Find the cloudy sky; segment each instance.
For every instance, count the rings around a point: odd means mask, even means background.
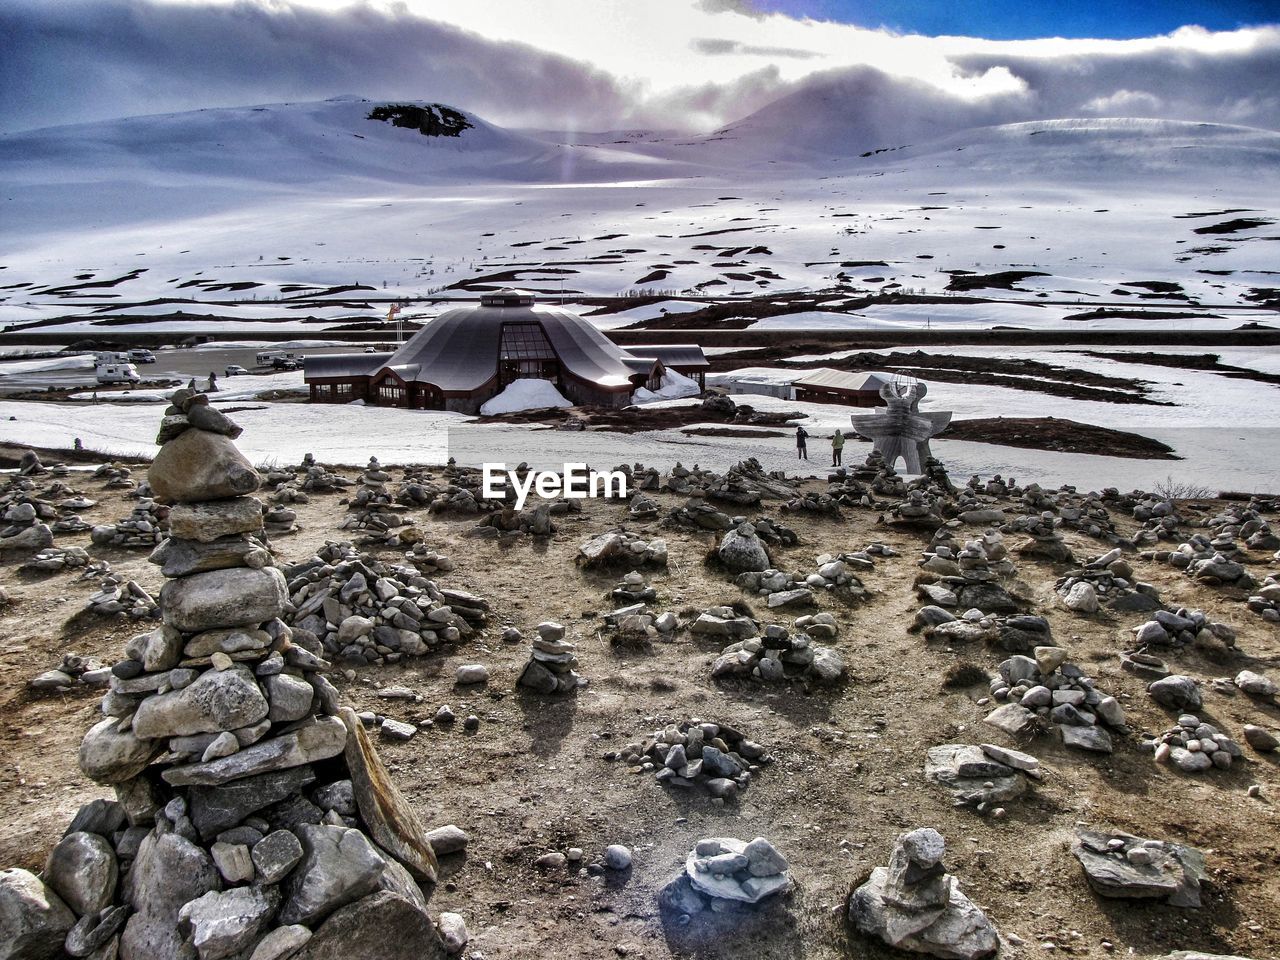
[[[1280,129],[1280,17],[1275,0],[1199,3],[1188,0],[1116,0],[1110,3],[1007,0],[450,0],[2,0],[0,12],[0,132],[155,112],[354,95],[444,101],[505,125],[581,131],[640,127],[710,132],[782,98],[824,97],[856,123],[871,113],[882,123],[1002,122],[1068,116],[1138,116],[1235,123]]]

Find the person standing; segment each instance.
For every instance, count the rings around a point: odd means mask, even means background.
[[[802,426],[797,426],[796,439],[798,459],[808,460],[807,451],[807,440],[808,434]]]
[[[845,441],[845,437],[838,427],[832,437],[832,446],[833,466],[840,466],[842,462],[842,452]]]

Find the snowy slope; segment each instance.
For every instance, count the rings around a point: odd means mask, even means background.
[[[1280,134],[1238,127],[1145,120],[1062,120],[969,129],[911,143],[889,138],[834,92],[792,96],[713,136],[681,140],[652,136],[574,138],[573,144],[497,128],[472,115],[461,137],[431,137],[367,117],[377,102],[353,99],[195,112],[49,129],[0,137],[0,323],[16,328],[71,316],[60,328],[81,337],[95,329],[209,332],[229,338],[254,328],[292,338],[386,315],[377,298],[470,294],[507,282],[567,298],[653,292],[674,315],[701,306],[687,298],[825,291],[829,295],[766,323],[770,327],[947,323],[985,327],[1142,326],[1173,323],[1230,330],[1252,320],[1279,326],[1275,313],[1257,314],[1255,290],[1274,286],[1280,199]],[[1000,303],[852,306],[878,293],[946,294],[959,274],[1045,274],[969,292]],[[657,306],[597,316],[602,327],[656,317]],[[955,127],[956,118],[930,123],[923,112],[882,129]],[[1143,314],[1203,307],[1193,320]],[[167,316],[175,311],[228,318],[222,324]],[[426,320],[440,307],[415,303],[405,316]],[[1100,306],[1127,315],[1077,319]]]

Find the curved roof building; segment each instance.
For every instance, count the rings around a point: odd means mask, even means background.
[[[634,354],[617,346],[588,321],[569,311],[535,303],[532,293],[506,289],[482,296],[479,305],[451,308],[429,322],[394,353],[325,356],[305,359],[305,378],[315,402],[345,402],[360,399],[376,404],[472,413],[516,379],[545,379],[575,404],[619,406],[629,403],[633,389],[653,383],[664,371],[663,353],[671,357],[670,367],[700,378],[708,364],[697,346],[637,348]]]

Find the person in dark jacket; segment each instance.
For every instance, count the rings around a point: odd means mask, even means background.
[[[807,440],[808,434],[802,426],[797,426],[796,439],[798,459],[808,460],[807,449]]]

